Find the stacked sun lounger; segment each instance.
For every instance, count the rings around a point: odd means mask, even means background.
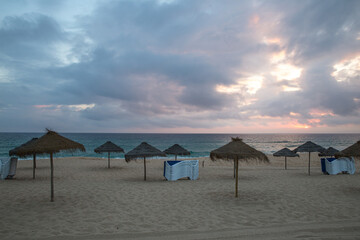
[[[347,158],[343,157],[345,158],[338,158],[340,159],[332,158],[321,158],[321,160],[322,172],[326,174],[335,175],[339,173],[343,173],[354,174],[355,172],[355,163],[353,158]]]
[[[199,161],[197,160],[186,160],[182,161],[165,161],[164,164],[164,177],[169,181],[175,181],[181,178],[188,178],[191,180],[195,180],[198,178],[199,172]]]
[[[19,159],[12,157],[14,158],[1,158],[0,161],[0,180],[3,180],[7,178],[13,178],[16,173],[17,161]]]

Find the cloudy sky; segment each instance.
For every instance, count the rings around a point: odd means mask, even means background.
[[[183,133],[314,133],[360,132],[360,1],[337,1],[266,1],[210,0],[98,1],[0,0],[0,132],[42,132],[46,127],[61,132],[140,132]]]

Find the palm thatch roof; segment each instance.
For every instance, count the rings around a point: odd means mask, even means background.
[[[325,148],[310,141],[307,141],[307,142],[294,149],[293,152],[297,153],[298,152],[321,152],[325,151]]]
[[[283,156],[288,157],[297,157],[295,156],[299,157],[300,156],[289,149],[288,148],[284,148],[274,153],[273,156],[279,157]]]
[[[174,144],[174,145],[165,150],[164,149],[164,153],[171,155],[190,155],[190,152],[178,144]]]
[[[53,154],[59,152],[63,150],[72,152],[78,150],[85,151],[85,147],[81,144],[64,137],[53,131],[47,129],[47,133],[33,142],[28,144],[17,150],[17,155],[21,157],[38,154],[50,154],[51,184],[51,202],[55,201],[54,200],[54,173]]]
[[[267,156],[263,153],[248,145],[241,140],[243,139],[237,138],[232,138],[232,141],[225,145],[219,148],[212,151],[211,150],[210,157],[212,160],[221,159],[231,159],[235,160],[236,159],[248,161],[246,160],[250,159],[254,159],[266,162],[269,162]]]
[[[294,149],[293,152],[308,152],[309,154],[308,172],[309,176],[310,174],[310,170],[311,166],[310,161],[311,163],[311,152],[321,152],[325,151],[325,148],[310,141],[307,141],[307,142]]]
[[[17,149],[16,154],[20,157],[30,156],[34,154],[44,154],[57,153],[63,150],[72,152],[78,150],[85,152],[85,147],[81,144],[64,137],[53,131],[47,129],[47,133],[41,137],[26,145],[21,147],[22,148]]]
[[[107,141],[107,142],[103,144],[95,149],[94,148],[94,152],[98,153],[107,152],[124,152],[124,150],[120,147],[110,141]]]
[[[360,157],[360,141],[357,141],[356,143],[341,151],[335,154],[335,157]]]
[[[287,148],[284,148],[274,153],[273,156],[277,157],[281,157],[281,156],[285,157],[285,169],[287,169],[287,157],[297,157],[295,156],[299,157],[299,154],[294,153],[294,152]]]
[[[32,144],[36,141],[37,141],[38,138],[32,138],[32,139],[25,143],[9,151],[9,156],[19,155],[18,153],[20,152],[21,154],[22,149],[27,147],[28,146]],[[33,179],[35,179],[35,175],[36,161],[36,153],[34,153],[33,156]]]
[[[25,143],[9,151],[9,156],[19,155],[16,153],[21,152],[21,149],[28,146],[29,145],[30,145],[39,138],[32,138],[32,139]]]
[[[325,150],[325,151],[318,154],[318,156],[333,156],[338,152],[340,151],[332,147],[329,147],[329,148]]]
[[[142,142],[141,144],[136,147],[132,150],[125,154],[125,159],[128,163],[130,160],[134,160],[138,158],[150,157],[159,156],[166,156],[166,154],[158,149],[145,142]]]

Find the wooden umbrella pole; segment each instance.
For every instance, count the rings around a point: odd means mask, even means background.
[[[144,157],[144,181],[146,181],[146,157]]]
[[[33,157],[33,179],[35,179],[35,175],[36,161],[36,154],[34,154]]]
[[[175,161],[177,161],[177,155],[175,153]]]
[[[308,170],[308,175],[310,175],[310,162],[311,152],[309,152],[309,157]]]
[[[235,192],[235,197],[238,197],[238,158],[236,155],[236,177]]]
[[[234,167],[233,165],[234,178],[236,178],[236,161],[234,158]]]
[[[108,152],[108,168],[110,168],[110,152]]]
[[[285,155],[285,171],[287,168],[287,157]]]
[[[54,175],[53,159],[53,153],[50,153],[50,157],[51,173],[51,202],[54,202],[54,179],[53,181]]]

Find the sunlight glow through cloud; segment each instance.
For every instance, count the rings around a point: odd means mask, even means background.
[[[281,39],[279,38],[274,37],[274,38],[263,37],[263,43],[265,43],[267,45],[275,44],[280,45],[281,43]]]
[[[300,87],[296,86],[282,86],[282,90],[285,92],[289,92],[300,91],[301,89]]]
[[[271,72],[271,76],[272,75],[276,77],[278,81],[285,80],[292,80],[296,79],[300,77],[303,69],[290,64],[281,64],[277,65],[275,70]]]
[[[342,82],[355,77],[360,76],[360,55],[356,57],[351,59],[347,59],[340,62],[334,65],[333,68],[336,70],[330,75],[333,76],[338,82]]]
[[[291,125],[289,125],[289,128],[295,128],[308,129],[312,127],[306,124],[303,124],[295,123]]]
[[[286,57],[286,53],[283,49],[282,51],[275,53],[271,56],[271,58],[270,62],[275,64],[280,62],[284,60]]]
[[[216,85],[216,91],[222,93],[231,94],[235,93],[239,93],[245,90],[248,94],[254,94],[262,87],[262,83],[264,78],[261,76],[255,75],[250,77],[238,80],[236,84],[228,85],[228,86],[220,84]]]
[[[77,112],[82,111],[87,109],[91,109],[95,107],[95,104],[79,104],[77,105],[34,105],[35,108],[42,109],[49,109],[53,110],[68,109]]]
[[[300,116],[300,114],[298,113],[292,112],[291,111],[289,115],[292,116]]]
[[[335,116],[335,114],[333,112],[329,111],[327,111],[319,109],[312,109],[309,113],[311,116],[316,117],[331,116]]]

